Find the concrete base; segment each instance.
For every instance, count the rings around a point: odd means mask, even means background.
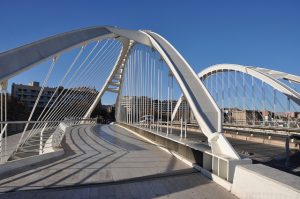
[[[195,165],[192,167],[201,172],[201,174],[205,176],[218,184],[224,188],[228,191],[231,191],[232,184],[231,183],[216,175],[201,167],[197,165]]]
[[[300,178],[296,176],[290,174],[264,165],[258,164],[254,164],[252,165],[240,165],[236,166],[235,172],[235,176],[233,182],[231,192],[241,199],[271,199],[275,198],[290,199],[300,199]]]

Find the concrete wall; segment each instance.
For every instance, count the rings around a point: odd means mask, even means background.
[[[14,170],[19,169],[25,166],[28,166],[33,165],[40,162],[54,158],[64,155],[65,153],[63,149],[60,149],[54,152],[48,153],[41,155],[32,156],[27,158],[25,158],[18,160],[9,161],[3,164],[0,164],[0,175],[2,175],[8,172],[12,172]]]
[[[235,170],[235,174],[231,190],[233,194],[242,199],[300,199],[300,177],[295,176],[264,165],[258,164],[254,164],[252,165],[238,165]]]

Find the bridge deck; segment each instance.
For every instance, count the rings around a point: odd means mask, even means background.
[[[22,198],[45,197],[65,198],[66,197],[79,198],[84,196],[92,197],[115,198],[152,198],[158,196],[172,196],[178,198],[185,196],[189,196],[189,198],[216,198],[220,196],[224,198],[234,198],[234,196],[216,184],[202,176],[197,172],[182,162],[155,146],[137,137],[124,129],[114,125],[99,125],[95,126],[81,125],[74,128],[66,134],[66,155],[62,158],[44,162],[38,165],[24,168],[16,172],[1,176],[0,185],[0,191],[5,193],[0,195],[0,197],[18,198],[22,193]],[[13,192],[6,193],[9,191],[17,191]],[[38,191],[35,189],[44,189]],[[67,188],[64,186],[71,186]]]

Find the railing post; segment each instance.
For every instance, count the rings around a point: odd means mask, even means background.
[[[244,72],[242,77],[243,79],[243,108],[245,112],[246,110],[246,89],[245,78],[245,74]],[[246,112],[245,123],[246,125],[247,123],[247,114]]]
[[[185,103],[185,136],[184,136],[186,139],[187,131],[187,110],[188,106],[186,101]]]
[[[224,93],[225,95],[224,90],[224,72],[222,68],[222,75],[221,76],[222,80],[221,78],[222,83],[221,81],[222,94],[221,92],[222,96],[222,103],[221,101],[222,106],[221,104],[222,107],[221,107],[223,111],[223,115],[224,113]]]
[[[40,138],[39,153],[40,155],[43,154],[43,134],[46,127],[48,123],[46,123],[43,128],[41,132],[40,133]]]
[[[173,113],[173,87],[174,77],[172,73],[171,72],[170,70],[171,80],[171,116]],[[171,135],[173,131],[173,122],[171,119]]]
[[[276,89],[273,89],[273,97],[274,95],[273,102],[273,121],[275,127],[276,121]]]
[[[0,152],[1,158],[1,163],[5,162],[4,161],[4,159],[6,155],[6,147],[3,151],[4,146],[3,148],[3,135],[7,128],[8,123],[7,125],[6,123],[1,131],[0,136],[0,146],[1,152],[0,150],[1,154]],[[6,141],[6,136],[5,139]]]
[[[180,138],[182,138],[183,130],[183,116],[181,114],[181,125]]]
[[[288,106],[287,104],[288,108],[288,112],[287,123],[287,127],[290,128],[290,124],[291,120],[290,122],[291,118],[291,104],[289,96],[287,99],[288,101]]]
[[[167,136],[169,133],[169,122],[170,108],[170,73],[169,71],[168,78],[168,94],[167,98],[168,96],[167,103]]]
[[[251,77],[252,83],[252,110],[253,108],[252,113],[253,124],[254,126],[256,121],[255,117],[256,119],[255,114],[255,88],[254,81],[254,77],[253,76]]]
[[[5,121],[6,123],[7,119],[7,84],[8,82],[6,81],[4,81],[0,83],[1,97],[1,122]],[[0,136],[1,142],[0,140],[1,148],[1,163],[4,156],[5,157],[7,154],[7,124],[4,125],[4,127],[2,123],[1,126],[1,131],[0,129],[1,134]],[[4,146],[3,143],[3,134],[4,136]],[[3,94],[4,96],[4,102],[3,99]]]

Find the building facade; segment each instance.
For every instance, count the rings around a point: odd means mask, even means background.
[[[44,89],[39,100],[37,104],[37,109],[44,109],[47,105],[48,109],[53,103],[58,102],[58,98],[64,98],[63,103],[64,104],[60,103],[60,106],[71,106],[75,104],[79,106],[87,106],[90,102],[86,101],[86,99],[91,99],[96,97],[98,93],[98,90],[86,87],[82,87],[65,89],[64,87],[59,87],[57,90],[57,87],[44,87]],[[39,82],[32,82],[27,85],[12,83],[12,89],[11,94],[13,98],[22,103],[23,103],[28,110],[32,109],[42,88],[39,84]]]
[[[34,105],[39,93],[41,89],[39,82],[32,82],[27,85],[19,84],[12,83],[12,89],[11,93],[12,97],[21,102],[29,109],[31,109]],[[44,108],[47,104],[51,97],[54,93],[56,89],[57,88],[45,87],[43,92],[37,105],[37,107],[42,108]],[[55,100],[58,94],[57,92],[53,98]]]

